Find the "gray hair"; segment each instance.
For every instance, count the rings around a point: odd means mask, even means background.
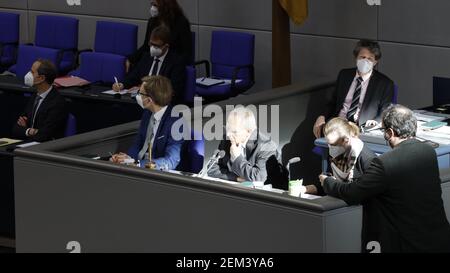
[[[383,125],[385,129],[392,129],[397,137],[404,138],[415,137],[417,129],[417,120],[412,111],[408,108],[404,106],[398,104],[396,105],[390,105],[387,109],[383,111],[382,118]]]
[[[229,113],[228,119],[233,116],[242,122],[242,126],[248,131],[252,131],[257,129],[256,119],[254,114],[248,107],[244,107],[240,106],[235,108]],[[227,132],[230,129],[228,123],[227,124]]]

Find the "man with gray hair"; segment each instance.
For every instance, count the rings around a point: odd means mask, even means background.
[[[245,107],[236,107],[228,116],[226,127],[226,135],[228,139],[221,141],[218,149],[225,151],[226,155],[208,171],[208,176],[227,180],[240,182],[249,181],[265,181],[267,177],[266,162],[272,155],[278,155],[277,146],[269,137],[258,132],[256,119],[252,111]]]
[[[400,105],[392,105],[384,111],[382,117],[382,124],[385,138],[392,150],[373,160],[371,165],[361,178],[351,183],[342,183],[331,177],[321,175],[320,180],[327,194],[342,199],[350,205],[363,204],[362,250],[366,252],[369,243],[376,242],[380,244],[381,252],[450,252],[450,226],[446,216],[443,204],[441,184],[436,153],[432,147],[415,139],[417,127],[417,121],[410,109]]]

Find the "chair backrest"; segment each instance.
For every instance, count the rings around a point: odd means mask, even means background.
[[[64,16],[40,15],[36,17],[36,26],[35,45],[39,47],[43,47],[64,50],[76,50],[78,47],[78,34],[79,20],[76,18]]]
[[[58,55],[59,51],[55,49],[46,48],[30,46],[26,45],[19,45],[17,62],[15,72],[18,78],[23,78],[31,69],[33,63],[40,58],[44,59],[48,59],[54,63],[57,63]]]
[[[231,78],[234,69],[238,66],[243,66],[248,65],[253,66],[254,62],[255,37],[253,34],[237,32],[223,31],[213,31],[212,34],[211,50],[212,76],[223,78]],[[248,69],[243,69],[238,73],[238,78],[243,79],[249,79],[251,76],[251,71]]]
[[[398,85],[394,84],[394,93],[392,101],[393,104],[397,104],[398,102],[398,95],[399,89]]]
[[[181,149],[181,159],[179,165],[177,166],[177,170],[192,173],[199,173],[203,166],[204,162],[205,148],[204,138],[202,134],[194,131],[191,131],[191,140],[185,140]]]
[[[125,56],[131,55],[135,51],[137,47],[137,36],[138,26],[133,24],[113,22],[102,21],[98,21],[96,27],[95,46],[94,48],[96,52],[108,53],[120,55]]]
[[[184,103],[190,106],[192,106],[194,101],[194,98],[196,90],[196,70],[194,66],[190,65],[186,67],[186,77],[185,90],[183,100]]]
[[[76,135],[77,131],[77,126],[76,122],[77,122],[75,117],[73,114],[69,113],[68,117],[65,131],[64,135],[65,137],[69,137],[75,135]]]
[[[114,77],[117,77],[118,81],[123,81],[125,74],[125,65],[126,57],[114,54],[93,52],[85,52],[80,55],[80,65],[78,75],[83,78],[91,82],[101,82],[105,84],[114,83]]]
[[[19,22],[20,16],[19,14],[11,13],[0,12],[0,44],[5,44],[12,43],[17,44],[19,41]]]

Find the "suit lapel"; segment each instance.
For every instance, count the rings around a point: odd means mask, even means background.
[[[39,123],[39,118],[41,113],[45,111],[48,107],[48,106],[51,102],[52,99],[55,94],[53,93],[56,92],[54,89],[55,88],[52,88],[37,110],[34,120],[34,126],[37,127],[38,127]]]
[[[369,80],[369,84],[366,91],[365,97],[363,103],[361,107],[360,113],[365,113],[365,111],[364,110],[371,104],[374,93],[376,89],[377,82],[378,76],[376,71],[374,70],[372,75],[370,79]],[[359,118],[361,121],[361,116]]]
[[[338,111],[341,111],[342,105],[344,105],[345,100],[347,96],[351,86],[354,80],[356,73],[356,69],[351,69],[352,73],[348,75],[345,75],[344,84],[342,91],[344,91],[340,94],[339,99],[337,105],[339,105],[339,107]]]

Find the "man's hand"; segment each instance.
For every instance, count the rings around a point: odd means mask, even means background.
[[[18,119],[17,123],[20,127],[24,127],[24,128],[28,127],[27,122],[28,124],[28,120],[27,117],[23,116],[22,116]]]
[[[130,61],[127,59],[125,64],[126,70],[125,70],[127,74],[129,72],[131,65]]]
[[[119,92],[124,89],[124,85],[121,83],[114,83],[112,86],[112,90],[116,91],[114,92]]]
[[[124,153],[118,153],[120,154],[115,154],[109,159],[114,163],[122,163],[126,160],[124,159],[128,159],[131,157]]]
[[[320,176],[319,174],[319,179],[321,183],[322,187],[324,183],[324,182],[329,176],[322,174]]]
[[[365,127],[368,128],[374,127],[378,125],[378,122],[374,120],[369,120],[365,123]]]
[[[240,146],[233,142],[232,143],[230,149],[230,153],[231,157],[233,160],[237,158],[241,155],[241,150]]]
[[[29,136],[35,136],[38,132],[39,130],[34,128],[30,128],[30,130],[28,132]]]
[[[325,124],[326,123],[325,118],[324,116],[319,116],[316,121],[314,125],[313,130],[314,135],[316,138],[320,138],[322,134],[323,127]]]

